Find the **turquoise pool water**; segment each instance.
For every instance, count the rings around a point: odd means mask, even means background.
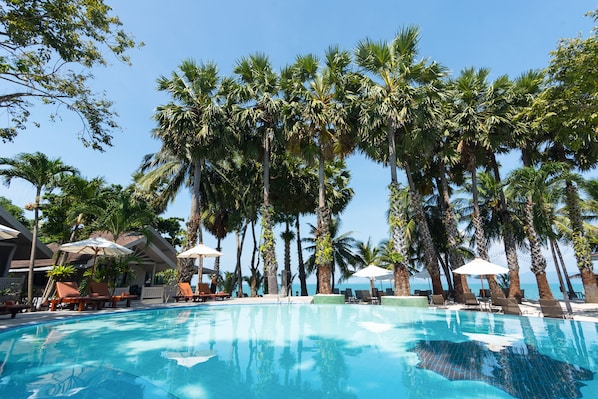
[[[598,398],[598,342],[597,325],[591,323],[498,315],[472,311],[452,312],[436,309],[420,309],[379,306],[285,305],[224,305],[161,309],[88,317],[73,321],[51,323],[11,330],[0,334],[0,398],[7,398],[243,398],[523,398]]]

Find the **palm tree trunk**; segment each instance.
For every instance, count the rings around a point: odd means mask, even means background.
[[[578,298],[576,292],[575,292],[570,279],[568,272],[567,272],[565,263],[557,241],[554,241],[554,247],[561,265],[570,295],[571,300],[572,299],[576,299]]]
[[[577,188],[571,181],[567,181],[565,194],[568,214],[571,225],[573,246],[577,261],[577,265],[580,272],[585,293],[586,302],[591,303],[598,303],[598,287],[597,280],[593,271],[593,264],[591,258],[591,248],[583,226],[583,222],[579,205],[579,197]]]
[[[400,204],[400,188],[397,182],[389,184],[389,189],[390,193],[389,198],[390,205],[389,216],[389,220],[391,228],[393,252],[399,257],[393,261],[393,269],[395,289],[395,295],[400,296],[410,296],[410,287],[408,267],[408,260],[407,245],[405,239],[405,230],[406,222],[402,214]]]
[[[240,298],[244,296],[243,289],[243,279],[241,265],[241,258],[243,246],[244,241],[247,227],[246,223],[241,232],[237,231],[235,232],[236,242],[236,249],[237,247],[236,256],[236,263],[235,274],[238,282],[238,286],[237,297]]]
[[[551,251],[557,274],[559,281],[560,288],[568,313],[572,315],[572,310],[570,302],[570,298],[565,287],[563,278],[556,253],[555,246],[555,241],[551,237],[550,241],[550,245]]]
[[[253,241],[253,246],[251,260],[250,268],[251,272],[251,294],[250,292],[251,297],[258,297],[258,283],[257,278],[258,280],[259,262],[259,256],[255,256],[258,254],[259,250],[255,232],[255,222],[251,220],[251,229]],[[244,228],[248,228],[246,223]]]
[[[36,253],[36,246],[38,234],[39,226],[39,209],[41,197],[41,187],[36,187],[36,197],[34,207],[34,222],[32,236],[32,240],[28,272],[28,305],[31,311],[34,311],[35,309],[33,301],[34,297],[34,269]]]
[[[474,166],[471,171],[472,181],[473,210],[472,221],[474,226],[478,256],[484,260],[489,261],[489,259],[486,242],[486,238],[482,223],[479,207],[479,199],[477,187],[477,176],[476,169]],[[488,282],[490,290],[493,292],[499,292],[500,288],[497,283],[495,276],[489,274],[486,278]]]
[[[201,193],[200,189],[201,177],[201,160],[196,160],[194,164],[193,182],[190,213],[189,220],[187,224],[187,243],[184,249],[186,250],[196,246],[199,238],[201,243]],[[193,259],[178,258],[178,262],[179,282],[190,282],[194,274]],[[201,282],[201,271],[198,271],[199,282]]]
[[[456,239],[460,236],[455,219],[452,205],[450,201],[450,196],[448,182],[446,178],[444,163],[441,160],[440,164],[441,175],[440,177],[441,181],[443,204],[443,218],[444,224],[447,234],[449,256],[451,269],[455,269],[464,265],[464,261],[462,256],[459,251],[459,243]],[[466,275],[458,274],[452,274],[454,289],[455,300],[460,303],[463,302],[463,293],[470,291],[467,281]],[[451,278],[447,273],[447,280]]]
[[[505,195],[502,187],[499,167],[494,153],[490,151],[489,157],[493,170],[494,178],[497,184],[498,189],[500,212],[500,216],[503,226],[503,242],[505,250],[507,263],[509,270],[509,297],[515,298],[520,302],[522,296],[521,291],[518,260],[516,243],[513,232],[513,225],[511,215],[508,209]]]
[[[300,224],[299,215],[297,214],[295,223],[297,244],[298,258],[298,271],[300,283],[301,291],[301,296],[308,296],[308,292],[307,288],[305,267],[302,253],[302,249],[300,231]]]
[[[283,234],[284,246],[284,269],[283,273],[281,277],[281,292],[283,297],[291,296],[290,282],[291,272],[291,257],[290,248],[291,244],[292,236],[288,219],[285,222],[286,229]]]
[[[534,204],[530,196],[526,204],[525,211],[526,226],[525,227],[527,237],[530,245],[531,265],[531,271],[535,274],[538,286],[539,294],[540,299],[553,299],[553,295],[547,280],[546,273],[546,260],[542,254],[540,242],[534,226],[533,214]]]
[[[403,162],[402,165],[406,173],[411,195],[411,203],[415,211],[418,224],[418,229],[423,243],[425,256],[426,268],[430,275],[432,282],[432,286],[434,294],[443,294],[443,289],[440,277],[440,271],[436,256],[436,252],[425,213],[422,204],[422,200],[412,178],[408,162]]]
[[[315,260],[318,273],[319,289],[318,293],[325,294],[332,294],[331,283],[332,242],[330,232],[330,211],[325,202],[325,169],[324,154],[320,147],[319,158],[319,203],[317,215],[317,221],[318,229],[316,239],[316,251]]]
[[[263,155],[264,159],[263,166],[263,176],[264,196],[262,210],[263,241],[262,248],[262,256],[264,260],[264,273],[267,283],[268,294],[278,295],[277,266],[275,248],[275,238],[273,230],[274,226],[274,211],[269,202],[270,156],[270,140],[267,130],[263,138]]]

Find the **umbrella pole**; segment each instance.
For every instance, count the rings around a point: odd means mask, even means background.
[[[203,267],[203,256],[199,256],[198,261],[198,282],[196,286],[196,294],[199,294],[199,286],[202,281]]]
[[[95,271],[96,260],[98,251],[95,251],[94,256],[90,278],[90,281],[93,281],[93,279]]]

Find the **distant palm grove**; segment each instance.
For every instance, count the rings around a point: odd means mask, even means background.
[[[490,69],[470,67],[452,77],[442,64],[419,56],[419,28],[407,25],[391,41],[360,40],[352,51],[330,46],[321,57],[311,54],[301,55],[279,71],[273,67],[266,54],[255,53],[238,59],[231,76],[222,76],[214,63],[183,60],[171,75],[157,78],[157,88],[171,99],[155,108],[153,137],[161,141],[161,150],[144,158],[131,187],[108,186],[98,179],[87,181],[57,160],[42,184],[25,172],[31,159],[44,159],[43,154],[24,154],[14,159],[0,158],[0,174],[7,180],[22,177],[41,190],[32,207],[36,212],[33,231],[46,241],[67,241],[73,226],[85,225],[85,229],[114,230],[115,235],[152,224],[186,250],[203,241],[204,230],[220,242],[230,234],[236,236],[236,270],[222,278],[217,260],[214,280],[243,295],[241,254],[250,246],[250,296],[264,293],[288,295],[295,273],[300,283],[300,295],[307,295],[307,275],[317,274],[317,293],[331,294],[335,284],[370,263],[393,270],[395,296],[410,295],[409,276],[425,268],[431,277],[433,292],[452,295],[458,300],[469,290],[466,276],[450,273],[475,256],[489,261],[488,248],[492,242],[504,246],[509,272],[499,283],[508,287],[508,296],[521,299],[519,254],[528,252],[541,299],[553,297],[546,274],[548,252],[558,268],[564,292],[575,296],[560,254],[562,245],[573,248],[587,302],[598,302],[598,288],[591,257],[598,244],[598,228],[592,224],[598,215],[598,180],[584,179],[584,173],[597,167],[598,152],[598,29],[587,38],[563,39],[551,54],[549,65],[523,72],[519,77],[500,76],[490,81]],[[376,246],[340,234],[340,216],[351,200],[350,173],[343,159],[358,153],[388,169],[388,240]],[[190,190],[192,201],[184,235],[178,236],[179,220],[157,218],[182,190]],[[195,271],[192,260],[179,259],[178,280],[190,281]],[[277,259],[274,227],[283,225],[284,259]],[[315,214],[317,222],[309,233],[300,231],[300,218]],[[506,174],[499,161],[506,154],[521,161]],[[501,289],[495,276],[487,277],[491,290]],[[297,251],[297,269],[291,266],[291,251]],[[448,287],[442,286],[441,275],[447,276]],[[597,10],[588,15],[597,22]]]

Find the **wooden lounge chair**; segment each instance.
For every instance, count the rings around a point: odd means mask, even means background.
[[[432,295],[431,296],[431,304],[433,307],[442,308],[448,308],[448,306],[446,306],[446,301],[443,295],[441,294],[434,294]]]
[[[77,307],[78,312],[85,309],[90,305],[95,309],[101,309],[105,301],[109,300],[109,297],[102,296],[97,294],[87,295],[89,296],[83,296],[80,294],[78,286],[76,282],[56,282],[56,289],[57,297],[50,300],[50,310],[55,311],[58,304],[68,304]]]
[[[194,294],[192,289],[189,283],[185,282],[181,282],[177,284],[179,292],[174,298],[176,302],[182,301],[186,302],[190,300],[196,302],[204,301],[207,299],[207,295]]]
[[[463,302],[462,302],[466,307],[468,309],[476,309],[480,311],[481,307],[480,303],[474,294],[470,292],[466,292],[464,293],[463,294]]]
[[[517,301],[517,299],[513,298],[501,298],[501,306],[500,304],[501,309],[504,314],[515,315],[522,315],[522,312]]]
[[[552,299],[540,299],[539,302],[543,316],[551,318],[557,318],[561,319],[570,318],[570,315],[564,313],[559,301]]]
[[[229,298],[230,298],[230,294],[226,292],[220,292],[212,293],[208,284],[206,283],[198,283],[198,286],[199,294],[211,299],[218,300],[218,299],[223,300]]]
[[[11,301],[9,301],[4,304],[0,304],[0,315],[9,314],[11,315],[11,319],[15,318],[17,313],[21,313],[23,309],[24,310],[29,308],[29,306],[25,304],[16,304]]]
[[[107,302],[110,302],[112,308],[115,308],[117,303],[120,302],[125,301],[125,307],[130,307],[132,299],[138,299],[138,295],[132,295],[125,293],[118,295],[111,295],[107,284],[99,282],[90,282],[89,286],[92,293],[97,294],[102,297],[106,297],[108,298]]]

